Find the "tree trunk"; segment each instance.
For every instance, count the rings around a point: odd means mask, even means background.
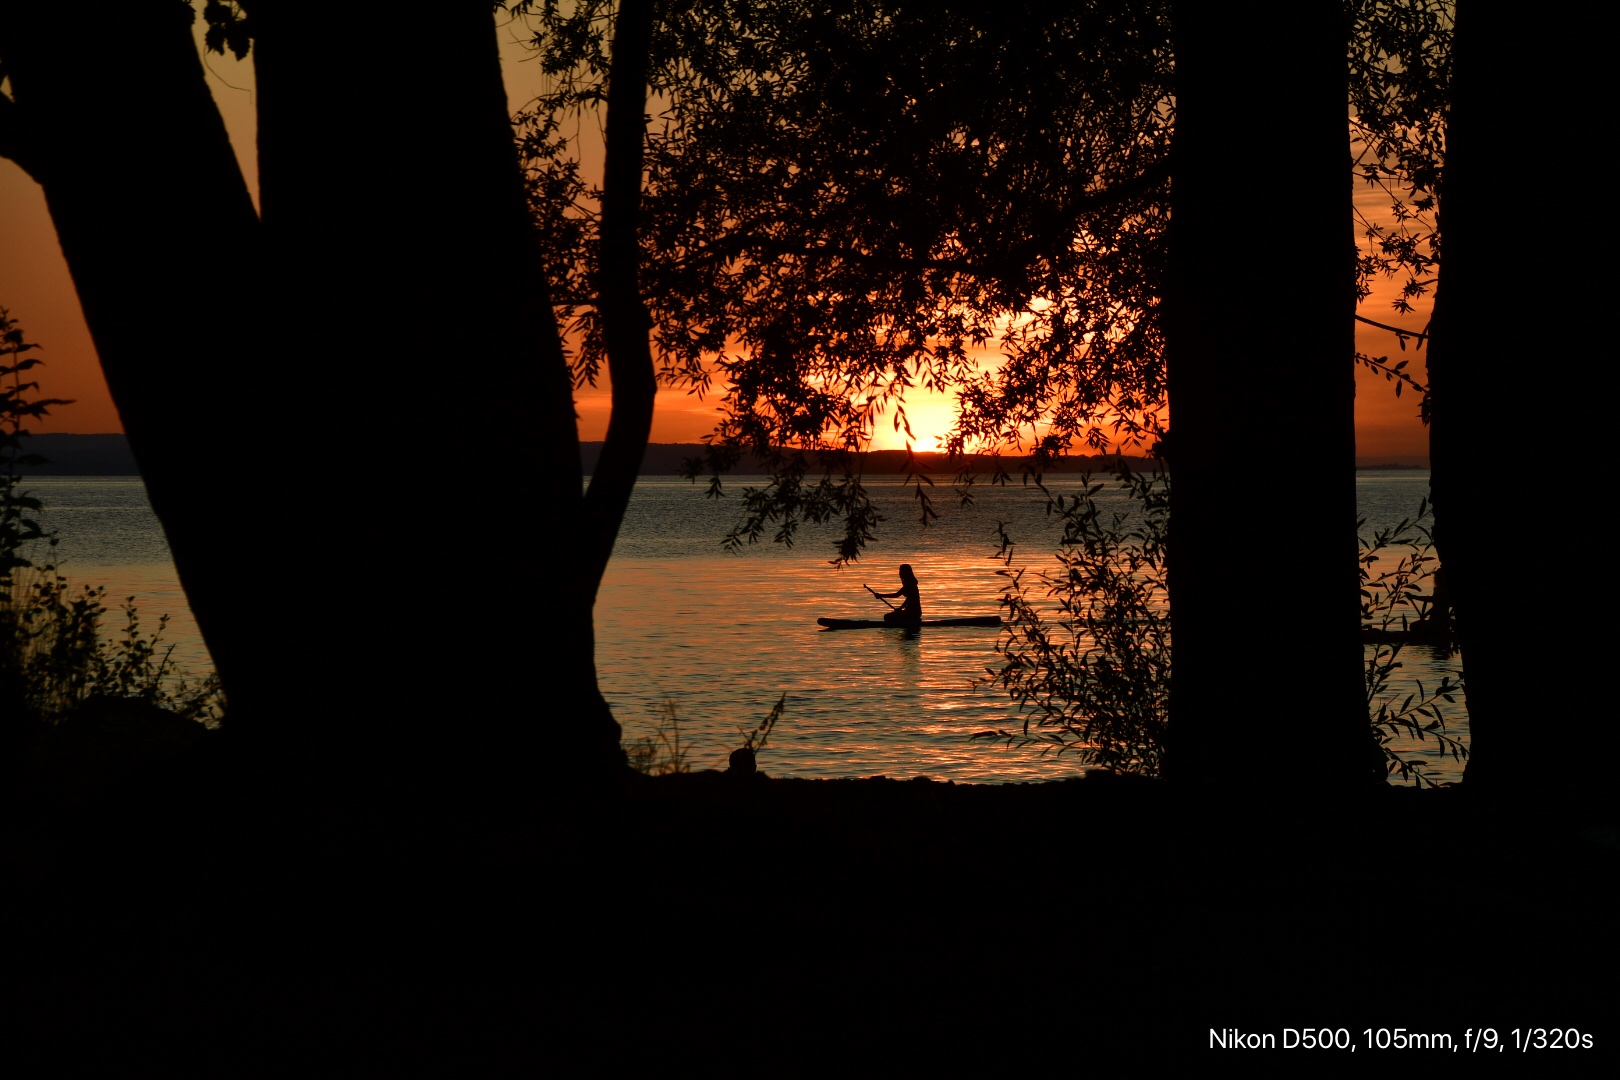
[[[596,580],[576,570],[607,561],[586,529],[572,389],[515,154],[489,9],[456,4],[429,16],[380,20],[370,10],[254,2],[262,223],[255,220],[183,17],[111,5],[122,25],[85,36],[75,18],[46,5],[7,7],[2,44],[33,129],[49,132],[39,169],[101,357],[193,607],[227,684],[231,721],[295,758],[363,772],[378,784],[415,786],[443,775],[601,773],[622,765],[617,728],[596,686],[591,612]],[[195,284],[152,272],[223,242],[247,248],[248,277],[217,282],[198,264]],[[82,146],[85,118],[108,114],[104,84],[76,85],[87,68],[130,90],[135,109],[112,112],[97,144]],[[402,81],[379,93],[377,65],[355,61],[359,43]],[[108,159],[128,170],[113,185],[101,180]]]
[[[1315,3],[1178,4],[1174,10],[1177,110],[1173,165],[1171,259],[1165,314],[1171,422],[1166,451],[1175,480],[1170,555],[1174,648],[1171,751],[1166,770],[1182,784],[1238,786],[1262,781],[1333,790],[1368,782],[1374,759],[1363,690],[1355,522],[1353,325],[1354,262],[1344,60],[1348,28],[1341,4]],[[1286,477],[1266,463],[1285,455],[1291,463]],[[1252,523],[1257,504],[1265,515],[1258,530]]]
[[[643,181],[646,87],[653,14],[652,0],[621,0],[616,21],[609,86],[602,211],[600,268],[597,289],[612,383],[612,416],[586,498],[586,530],[595,561],[585,568],[593,591],[599,586],[642,462],[650,432],[657,387],[648,334],[652,324],[639,290],[640,255],[637,228]]]
[[[449,728],[477,725],[477,741],[535,767],[546,743],[568,743],[570,726],[596,701],[589,596],[566,568],[586,556],[569,539],[582,505],[571,387],[522,190],[489,12],[463,5],[426,17],[378,20],[369,10],[256,3],[254,12],[262,209],[275,310],[289,313],[288,338],[312,355],[310,386],[296,388],[286,418],[290,446],[325,447],[335,476],[355,478],[339,495],[308,507],[310,535],[295,546],[296,574],[347,617],[309,620],[299,631],[319,655],[341,658],[350,676],[339,683],[351,739],[430,762]],[[378,95],[375,68],[351,59],[357,41],[394,70],[423,81]],[[570,702],[562,724],[545,715],[558,700]],[[282,699],[277,716],[298,715],[295,701]]]
[[[1607,302],[1613,215],[1601,211],[1602,141],[1591,132],[1593,102],[1603,100],[1604,36],[1563,19],[1522,19],[1484,5],[1460,4],[1441,204],[1443,249],[1430,346],[1432,484],[1439,549],[1453,602],[1466,676],[1471,745],[1466,786],[1480,792],[1612,802],[1615,723],[1599,678],[1582,668],[1590,649],[1584,636],[1613,610],[1615,575],[1604,566],[1598,518],[1567,471],[1598,460],[1598,426],[1590,416],[1563,414],[1563,397],[1585,389],[1587,366],[1611,349],[1600,313]],[[1504,225],[1531,213],[1535,190],[1550,189],[1579,219],[1536,231],[1526,259]],[[1532,266],[1555,282],[1556,305],[1514,306]],[[1549,392],[1550,406],[1531,414],[1540,392]],[[1520,142],[1533,132],[1535,157]]]
[[[277,664],[264,654],[257,625],[264,591],[282,515],[258,488],[266,478],[261,450],[273,439],[277,402],[269,392],[259,315],[262,283],[257,219],[192,41],[189,9],[181,5],[97,5],[94,33],[87,33],[85,11],[67,6],[10,2],[0,5],[0,59],[11,78],[15,104],[5,110],[7,152],[41,183],[107,380],[200,628],[231,693],[273,677]],[[239,253],[240,270],[222,279],[207,254],[224,247]]]

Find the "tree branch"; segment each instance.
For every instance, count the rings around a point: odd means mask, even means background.
[[[604,444],[585,499],[588,571],[593,592],[601,580],[641,465],[650,432],[657,382],[649,340],[651,321],[640,294],[637,225],[641,199],[646,117],[646,91],[653,12],[652,0],[623,0],[616,19],[608,93],[608,106],[597,289],[612,389],[612,410]]]
[[[971,257],[941,258],[925,256],[915,258],[859,251],[847,246],[778,239],[767,234],[736,231],[728,233],[686,256],[680,262],[691,268],[755,252],[778,256],[797,256],[809,259],[832,258],[897,274],[911,274],[931,270],[979,276],[994,276],[1004,271],[1005,259],[994,265]],[[1082,193],[1065,208],[1063,215],[1071,231],[1078,229],[1080,220],[1088,214],[1112,209],[1129,200],[1149,194],[1168,179],[1169,171],[1167,162],[1154,162],[1138,175],[1101,190]]]
[[[1358,314],[1353,317],[1358,321],[1393,333],[1402,338],[1415,338],[1420,346],[1429,336],[1429,331],[1427,330],[1421,332],[1408,330],[1379,322]]]

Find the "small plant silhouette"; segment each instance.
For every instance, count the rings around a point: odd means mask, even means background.
[[[747,733],[742,748],[756,753],[764,748],[770,735],[785,709],[785,691],[766,716],[752,732]]]
[[[757,753],[765,747],[769,737],[785,708],[785,691],[766,716],[752,732],[746,733],[743,745],[732,751],[728,760],[728,772],[744,777],[753,776],[757,771]]]
[[[4,308],[0,308],[0,708],[11,735],[19,735],[28,724],[54,723],[91,698],[103,696],[137,700],[210,725],[222,718],[223,699],[217,675],[198,680],[185,678],[173,660],[174,646],[161,642],[168,616],[160,618],[155,633],[143,634],[133,597],[124,603],[125,631],[116,641],[102,640],[100,623],[107,612],[104,588],[80,587],[76,592],[52,562],[34,563],[41,544],[48,552],[58,541],[37,522],[42,503],[21,487],[20,468],[43,463],[44,459],[25,452],[25,420],[45,417],[52,407],[70,402],[32,397],[39,385],[22,377],[42,361],[28,354],[36,349]]]
[[[680,721],[674,700],[666,700],[660,708],[660,717],[652,734],[628,743],[625,747],[627,762],[632,770],[643,775],[658,776],[690,772],[687,753],[681,742]]]

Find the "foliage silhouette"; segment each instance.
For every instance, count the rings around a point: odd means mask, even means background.
[[[1438,195],[1444,168],[1445,116],[1450,97],[1451,54],[1455,0],[1355,0],[1350,59],[1351,124],[1357,177],[1390,198],[1388,221],[1373,219],[1357,210],[1357,222],[1367,243],[1358,260],[1358,296],[1367,298],[1374,276],[1400,275],[1405,279],[1391,307],[1398,315],[1415,313],[1415,304],[1432,293],[1439,258]],[[1395,331],[1403,349],[1408,338],[1423,338],[1408,331]]]
[[[160,616],[156,631],[144,633],[133,597],[123,603],[124,627],[116,638],[104,634],[105,587],[82,586],[76,590],[50,565],[16,577],[0,600],[0,648],[6,652],[3,664],[20,675],[22,692],[12,704],[26,721],[47,724],[60,721],[95,697],[134,700],[213,727],[224,717],[224,701],[217,674],[197,678],[182,670],[173,658],[175,646],[162,641],[169,616]]]
[[[973,7],[861,2],[833,11],[794,4],[685,4],[666,13],[653,38],[650,81],[663,106],[648,142],[642,261],[662,380],[701,393],[724,381],[723,415],[705,463],[714,478],[749,451],[766,461],[774,479],[745,499],[745,525],[727,541],[747,543],[766,534],[791,543],[797,522],[845,519],[835,561],[857,558],[877,521],[853,458],[883,421],[912,438],[904,396],[913,387],[960,390],[964,409],[950,445],[1027,440],[1044,458],[1120,436],[1147,438],[1164,385],[1154,310],[1162,255],[1169,121],[1165,6],[1093,1],[1057,18]],[[593,277],[594,193],[577,180],[557,116],[601,101],[607,4],[543,5],[540,59],[558,82],[529,112],[526,151],[543,231],[574,248],[552,262],[554,296],[577,336],[576,379],[594,381],[605,338],[586,286]],[[993,343],[1006,354],[998,367],[981,368],[973,353]],[[917,484],[922,517],[929,514],[927,485]]]
[[[728,757],[728,774],[740,778],[754,777],[758,772],[757,753],[764,748],[768,739],[785,708],[785,691],[766,716],[752,732],[746,733],[743,745],[733,750]]]
[[[743,745],[744,749],[757,753],[765,747],[771,734],[785,709],[785,691],[753,731],[746,734]]]
[[[665,701],[660,710],[660,718],[651,734],[627,742],[625,748],[627,763],[634,772],[648,776],[658,776],[690,772],[687,750],[681,744],[680,722],[675,701]]]
[[[164,647],[161,638],[169,617],[161,616],[156,632],[144,634],[132,597],[123,607],[125,623],[122,635],[110,641],[102,634],[105,589],[85,586],[75,591],[51,562],[34,563],[38,547],[54,548],[58,536],[44,531],[35,516],[42,508],[41,501],[21,488],[20,467],[44,463],[41,457],[24,452],[25,420],[42,418],[66,400],[37,397],[38,383],[21,377],[42,362],[28,353],[37,350],[5,309],[0,312],[0,449],[0,707],[12,736],[33,725],[56,723],[96,696],[129,699],[168,710],[185,719],[217,724],[223,709],[217,677],[187,678],[173,663],[173,646]]]
[[[1081,763],[1123,773],[1161,776],[1169,740],[1173,639],[1167,580],[1171,482],[1167,472],[1139,473],[1122,464],[1115,471],[1116,487],[1131,503],[1128,511],[1105,511],[1096,498],[1105,488],[1085,477],[1076,496],[1048,494],[1048,511],[1062,519],[1058,570],[1038,572],[1035,588],[1026,580],[1029,568],[1013,565],[1014,539],[999,525],[1007,624],[997,647],[1005,662],[979,682],[1006,690],[1025,716],[1022,730],[981,730],[973,738],[1076,756]],[[1463,762],[1469,756],[1466,744],[1448,730],[1444,708],[1464,695],[1463,679],[1447,675],[1435,686],[1398,696],[1389,689],[1407,645],[1388,632],[1406,630],[1423,605],[1422,587],[1433,582],[1435,563],[1425,501],[1415,517],[1361,539],[1362,625],[1383,633],[1366,647],[1365,684],[1372,738],[1380,753],[1384,773],[1420,787],[1441,785],[1427,774],[1427,764],[1403,739]],[[1393,566],[1380,566],[1392,549],[1400,552]]]
[[[633,243],[614,242],[605,227],[597,300],[625,315],[614,357],[615,420],[589,491],[582,484],[572,388],[517,154],[491,7],[451,5],[408,19],[379,19],[370,8],[211,2],[202,5],[205,48],[254,58],[259,200],[250,195],[196,44],[192,4],[115,6],[88,36],[79,15],[57,5],[0,4],[0,149],[41,185],[109,386],[193,611],[230,696],[233,725],[264,754],[293,769],[314,767],[451,803],[470,785],[520,798],[526,761],[561,738],[579,774],[606,777],[624,769],[618,729],[595,682],[592,603],[646,439],[653,387],[635,292],[634,237],[645,93],[630,17],[618,29],[619,101],[610,103],[610,176],[604,186],[630,192],[604,208]],[[368,481],[310,510],[320,529],[366,550],[368,574],[389,584],[311,620],[294,605],[257,602],[266,568],[299,587],[331,576],[325,552],[289,537],[285,484],[290,458],[315,446]],[[465,589],[457,598],[465,632],[433,640],[417,633],[423,560],[451,529],[449,505],[478,506],[489,578],[504,587]],[[558,669],[541,721],[496,725],[485,737],[444,739],[445,719],[471,708],[507,715],[531,699],[528,618],[510,592],[544,593],[567,633],[555,636]],[[322,397],[341,417],[243,374],[275,371],[289,311],[321,350]],[[410,109],[376,109],[376,69],[354,61],[355,42],[398,71],[433,72],[434,90]],[[231,252],[231,287],[198,295],[149,272],[155,259],[182,263],[204,249]],[[297,662],[302,651],[344,656],[347,681],[364,708],[328,706],[326,676]],[[400,453],[412,425],[457,432],[465,456]],[[140,111],[105,110],[104,86],[123,85],[143,100]],[[405,147],[433,147],[381,183],[379,170]],[[123,162],[115,198],[106,188],[106,160]],[[620,10],[650,15],[651,4],[635,0]]]
[[[627,742],[625,749],[629,766],[633,771],[646,776],[661,776],[691,772],[689,753],[681,741],[680,722],[675,701],[665,701],[659,711],[659,719],[651,733]],[[753,773],[756,753],[764,748],[785,708],[785,692],[753,731],[744,733],[743,745],[731,753],[731,765],[736,770],[741,756],[749,763],[746,772]]]
[[[23,444],[28,432],[23,423],[45,417],[53,407],[72,403],[66,400],[34,397],[39,388],[38,382],[23,375],[42,364],[40,358],[28,355],[40,347],[28,341],[22,328],[12,319],[8,310],[0,306],[0,588],[8,587],[16,570],[33,566],[25,553],[37,540],[52,544],[33,515],[41,509],[41,503],[21,488],[20,467],[44,463],[38,455],[28,453]]]
[[[1399,315],[1413,314],[1433,290],[1440,254],[1438,196],[1444,170],[1445,116],[1449,102],[1454,0],[1358,0],[1353,6],[1350,64],[1351,123],[1357,175],[1367,185],[1380,190],[1390,199],[1387,220],[1374,219],[1357,210],[1357,222],[1365,241],[1358,257],[1358,296],[1363,302],[1370,296],[1374,276],[1401,276],[1404,280],[1391,308]],[[1429,388],[1404,370],[1411,362],[1357,352],[1356,361],[1393,383],[1397,397],[1407,387],[1420,394],[1420,415],[1427,425],[1430,407]],[[1392,333],[1401,352],[1411,343],[1420,350],[1428,339],[1428,328],[1418,334],[1358,314],[1358,321]]]
[[[661,380],[702,394],[728,383],[707,466],[714,477],[749,451],[770,464],[774,482],[747,493],[743,526],[726,538],[732,547],[767,536],[791,544],[797,521],[847,520],[836,561],[857,557],[877,524],[850,458],[886,422],[912,439],[904,394],[917,387],[958,391],[960,416],[949,445],[1026,445],[1040,460],[1079,447],[1155,438],[1164,389],[1160,308],[1174,107],[1169,5],[1090,1],[1054,18],[1047,12],[867,1],[828,11],[791,3],[687,3],[665,13],[653,35],[650,80],[662,108],[649,135],[642,254]],[[1358,3],[1346,28],[1358,176],[1392,192],[1400,225],[1392,229],[1358,218],[1375,243],[1358,265],[1363,296],[1369,275],[1407,268],[1413,298],[1426,292],[1437,117],[1449,55],[1449,6],[1430,0]],[[535,209],[552,246],[553,296],[575,339],[575,380],[595,383],[603,357],[602,319],[592,304],[598,191],[582,180],[562,118],[586,113],[604,100],[610,2],[539,5],[538,56],[556,82],[521,118]],[[1356,356],[1402,389],[1422,387],[1387,357]],[[995,371],[978,366],[969,354],[994,345],[1005,355]]]
[[[0,144],[44,183],[106,369],[201,624],[239,708],[292,725],[307,692],[283,677],[294,616],[251,611],[241,569],[294,558],[293,576],[320,574],[319,559],[287,553],[267,510],[236,478],[283,467],[259,432],[307,438],[316,422],[220,372],[268,368],[269,329],[289,306],[307,305],[311,331],[337,360],[328,368],[333,400],[364,402],[338,452],[382,478],[361,504],[329,507],[330,525],[375,542],[384,576],[405,580],[420,556],[391,542],[422,492],[472,484],[500,534],[537,538],[504,554],[493,576],[527,585],[584,550],[587,572],[563,583],[556,605],[583,627],[645,439],[653,385],[642,320],[649,320],[665,380],[700,390],[718,373],[734,394],[708,463],[716,471],[747,448],[776,455],[778,483],[749,499],[748,515],[787,541],[797,521],[840,514],[848,525],[836,558],[854,558],[877,523],[851,454],[881,418],[907,432],[902,396],[916,386],[965,390],[955,444],[1009,436],[1047,457],[1093,439],[1151,437],[1166,383],[1160,322],[1173,120],[1169,5],[1097,0],[1054,18],[1029,8],[854,3],[829,14],[786,3],[737,6],[715,2],[674,5],[654,24],[651,4],[516,4],[541,19],[543,62],[559,79],[528,142],[529,206],[516,171],[488,19],[460,12],[376,28],[357,8],[326,13],[207,3],[208,47],[258,54],[265,218],[250,201],[179,12],[124,8],[87,44],[69,17],[44,4],[5,9],[0,51],[13,91],[0,102]],[[419,344],[425,310],[458,329],[457,356],[484,381],[474,394],[449,395],[437,422],[475,431],[500,470],[469,480],[438,460],[409,478],[389,470],[396,426],[438,371]],[[447,682],[405,691],[428,665],[397,635],[346,634],[338,622],[311,631],[357,656],[364,681],[392,703],[345,719],[353,753],[414,746],[399,717],[432,731],[464,690]],[[612,452],[583,500],[567,474],[577,441],[555,308],[581,315],[577,379],[615,362]],[[185,307],[134,272],[154,250],[194,250],[207,240],[245,253],[240,286],[213,304]],[[364,37],[402,65],[431,66],[445,77],[428,112],[351,121],[371,81],[348,64],[344,43]],[[92,153],[68,133],[95,99],[67,75],[82,44],[113,79],[147,87],[151,112],[175,124],[119,122]],[[522,690],[518,618],[496,597],[476,597],[478,639],[454,643],[453,670],[479,663],[504,675],[480,687],[487,704]],[[572,704],[559,710],[607,769],[617,766],[615,727],[592,681],[590,633],[568,641]],[[563,164],[557,115],[608,101],[609,170],[598,201]],[[108,156],[150,163],[132,174],[129,198],[151,212],[127,215],[100,199],[98,162]],[[408,142],[441,150],[379,191],[375,166]],[[173,322],[161,379],[152,376],[142,324]],[[977,370],[971,355],[994,340],[1007,356],[995,371]],[[667,122],[643,138],[647,87]],[[544,500],[497,499],[544,476]],[[332,728],[312,719],[292,740],[332,740]],[[408,625],[409,599],[385,598],[395,626]],[[547,505],[569,529],[538,521],[530,505]],[[704,366],[735,339],[752,348]],[[221,491],[217,505],[199,505],[197,490]],[[930,484],[915,486],[926,519]],[[539,216],[538,236],[516,222]]]
[[[771,483],[745,492],[743,522],[726,543],[794,539],[798,522],[843,519],[834,563],[856,558],[878,525],[855,458],[882,418],[911,439],[904,398],[915,387],[958,392],[951,446],[1027,446],[1040,463],[1077,445],[1155,438],[1181,475],[1176,574],[1184,657],[1177,698],[1213,729],[1182,725],[1180,762],[1211,783],[1238,765],[1212,757],[1236,742],[1212,731],[1236,710],[1220,688],[1219,469],[1208,466],[1230,443],[1233,418],[1307,417],[1291,431],[1291,451],[1321,470],[1321,490],[1303,490],[1296,517],[1301,579],[1290,661],[1324,696],[1317,750],[1342,790],[1367,778],[1349,536],[1339,523],[1353,513],[1354,383],[1340,370],[1362,362],[1385,375],[1399,392],[1420,385],[1401,362],[1356,353],[1353,330],[1358,268],[1342,240],[1349,199],[1348,60],[1365,90],[1382,78],[1396,89],[1358,99],[1375,126],[1416,92],[1397,77],[1419,16],[1377,7],[1262,5],[1235,14],[1192,3],[1079,5],[1063,11],[871,2],[824,10],[793,4],[683,4],[667,12],[654,32],[649,77],[662,107],[649,140],[642,259],[661,377],[699,393],[725,379],[724,413],[704,463],[712,482],[745,451],[767,461]],[[540,211],[556,235],[581,237],[579,253],[554,262],[554,296],[578,332],[577,377],[591,378],[598,320],[568,283],[590,280],[591,190],[569,180],[560,126],[539,120],[528,157],[535,188],[568,195]],[[601,98],[606,4],[543,5],[542,62],[558,79],[535,116],[588,109]],[[1284,249],[1231,243],[1231,208],[1252,197],[1252,184],[1232,163],[1257,130],[1290,132],[1293,169],[1270,195],[1269,212],[1294,223]],[[1277,64],[1234,63],[1286,18],[1298,38]],[[911,471],[922,520],[931,518],[931,481]],[[1166,396],[1179,396],[1174,440],[1159,427]],[[1004,354],[999,366],[980,370],[972,356],[992,344]],[[1270,305],[1263,320],[1239,316],[1258,300]],[[956,494],[972,498],[964,471]]]
[[[973,736],[1021,746],[1038,746],[1042,753],[1073,754],[1082,762],[1118,772],[1160,776],[1167,743],[1171,670],[1171,648],[1166,555],[1169,519],[1170,478],[1164,471],[1137,474],[1121,463],[1115,473],[1118,488],[1131,500],[1131,511],[1105,513],[1095,498],[1104,487],[1084,476],[1079,493],[1068,497],[1047,492],[1049,513],[1059,516],[1063,525],[1057,571],[1036,574],[1047,601],[1056,601],[1056,611],[1046,616],[1026,579],[1027,567],[1013,567],[1014,540],[998,522],[1005,584],[1002,601],[1008,622],[996,647],[1006,661],[980,682],[1006,689],[1024,714],[1022,731],[991,730]]]
[[[1399,698],[1387,693],[1390,681],[1402,664],[1402,651],[1415,646],[1387,634],[1392,630],[1408,631],[1416,615],[1423,613],[1423,584],[1434,586],[1437,562],[1430,528],[1423,523],[1430,517],[1427,499],[1419,507],[1417,515],[1361,539],[1362,615],[1364,627],[1377,632],[1366,660],[1367,699],[1374,736],[1385,759],[1385,772],[1418,785],[1440,786],[1426,774],[1426,763],[1397,742],[1403,738],[1425,745],[1432,739],[1439,754],[1463,763],[1469,755],[1468,747],[1448,730],[1444,705],[1454,705],[1466,692],[1461,672],[1442,676],[1440,684],[1428,689],[1418,680],[1416,691]],[[1393,567],[1377,567],[1390,548],[1402,549]],[[1442,637],[1439,648],[1450,650]]]

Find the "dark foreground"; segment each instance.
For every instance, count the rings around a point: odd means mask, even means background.
[[[219,1030],[270,1025],[282,1047],[306,1032],[380,1024],[421,1039],[464,1030],[446,1018],[464,1013],[533,1042],[537,1062],[611,1028],[613,1052],[727,1053],[756,1039],[793,1038],[805,1055],[858,1045],[905,1055],[927,1029],[930,1054],[1061,1044],[1078,1057],[1208,1052],[1210,1029],[1401,1028],[1431,1032],[1577,1026],[1610,1052],[1620,1043],[1616,962],[1620,837],[1613,823],[1479,805],[1461,791],[1378,790],[1344,806],[1307,806],[1264,789],[1187,799],[1157,783],[1104,777],[1041,785],[973,786],[915,780],[793,781],[710,773],[624,780],[612,790],[572,791],[536,776],[533,793],[360,790],[335,778],[267,777],[212,735],[189,750],[66,796],[36,789],[12,805],[7,835],[13,1000],[44,1021],[151,1009]],[[683,1040],[658,1048],[666,1024]]]

